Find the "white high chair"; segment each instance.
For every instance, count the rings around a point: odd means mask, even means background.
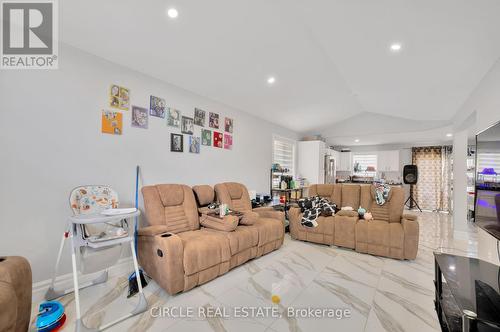
[[[46,300],[52,300],[72,292],[75,292],[76,320],[76,332],[93,331],[101,331],[114,325],[124,320],[147,310],[147,302],[142,289],[135,248],[134,227],[129,227],[140,213],[139,210],[124,214],[108,215],[101,214],[103,211],[113,208],[118,208],[119,203],[117,193],[108,186],[92,185],[73,188],[70,197],[70,205],[74,214],[68,218],[68,229],[63,234],[55,268],[55,272],[50,286],[45,296]],[[95,272],[116,264],[121,255],[122,244],[130,243],[136,278],[139,291],[139,301],[133,311],[111,322],[94,329],[90,329],[82,322],[80,309],[79,290],[94,285],[106,282],[108,278],[107,268],[98,278],[79,286],[77,264],[77,256],[79,252],[80,268],[82,274]],[[58,271],[63,249],[67,238],[71,238],[72,248],[72,258],[73,288],[62,291],[55,291],[54,284]]]

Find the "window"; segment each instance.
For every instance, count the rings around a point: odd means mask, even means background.
[[[354,175],[363,176],[374,177],[376,176],[377,162],[377,154],[353,154]]]
[[[478,162],[477,171],[479,174],[480,172],[486,181],[488,177],[491,177],[491,170],[487,170],[493,168],[493,172],[500,173],[500,152],[478,152],[477,157]],[[486,171],[486,173],[483,172]]]
[[[274,135],[273,140],[273,164],[279,164],[283,168],[289,169],[289,174],[294,175],[295,155],[295,141]]]

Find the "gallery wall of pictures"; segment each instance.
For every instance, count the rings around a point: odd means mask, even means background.
[[[170,152],[184,152],[184,145],[187,144],[187,152],[199,154],[203,148],[215,148],[232,150],[234,123],[233,118],[225,117],[218,113],[197,108],[193,110],[179,110],[169,106],[164,98],[150,95],[149,106],[145,108],[144,103],[131,104],[131,94],[128,88],[113,84],[109,90],[109,109],[102,110],[101,121],[101,132],[106,134],[119,135],[123,134],[125,124],[122,112],[131,112],[130,128],[135,128],[147,130],[149,126],[149,121],[164,121],[166,129],[170,131]],[[195,130],[196,125],[201,130]]]

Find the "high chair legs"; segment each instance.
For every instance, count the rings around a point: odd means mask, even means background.
[[[58,253],[54,274],[49,287],[45,295],[45,299],[48,301],[53,300],[68,294],[74,292],[74,288],[70,288],[63,290],[55,290],[55,282],[59,271],[59,267],[64,247],[66,241],[70,235],[69,231],[65,231],[62,237],[60,247]],[[91,286],[99,284],[104,283],[108,280],[108,272],[109,271],[105,270],[95,279],[80,285],[79,289],[83,289]]]
[[[77,274],[76,263],[76,252],[77,248],[73,245],[72,255],[73,277],[75,293],[76,319],[76,332],[102,331],[127,319],[138,314],[142,313],[146,311],[148,306],[146,298],[143,292],[142,285],[140,279],[139,269],[135,249],[134,242],[130,241],[133,263],[139,289],[138,297],[139,297],[138,302],[134,310],[123,316],[115,320],[101,326],[96,329],[90,329],[85,325],[81,319],[80,305],[79,298],[79,291]]]

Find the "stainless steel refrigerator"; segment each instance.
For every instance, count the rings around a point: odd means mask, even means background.
[[[334,184],[336,180],[336,162],[333,156],[328,155],[324,155],[324,183],[327,184]]]

